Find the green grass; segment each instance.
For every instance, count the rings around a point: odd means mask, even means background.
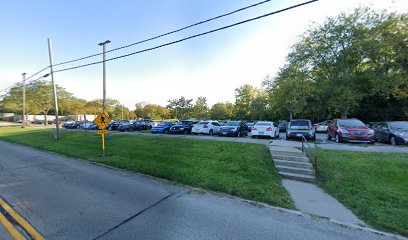
[[[39,129],[1,128],[0,133],[0,139],[27,145],[83,159],[100,162],[116,167],[150,175],[205,189],[223,192],[240,197],[263,202],[273,205],[291,209],[295,208],[293,201],[282,185],[280,176],[272,163],[269,151],[265,145],[189,139],[183,139],[115,134],[107,135],[106,139],[107,149],[107,157],[103,160],[101,156],[101,137],[93,132],[63,131],[61,140],[54,141],[51,129]]]
[[[318,173],[320,180],[320,184],[327,192],[335,197],[351,210],[366,223],[380,230],[389,231],[408,236],[408,154],[400,153],[380,153],[337,151],[331,151],[318,149]]]

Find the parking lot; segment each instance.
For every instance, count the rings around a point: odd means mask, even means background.
[[[128,132],[110,131],[109,135],[110,134],[127,134],[143,136],[156,136],[174,138],[185,138],[207,140],[225,141],[234,142],[253,143],[269,145],[289,146],[294,147],[301,147],[301,141],[291,140],[285,140],[285,133],[281,132],[278,139],[264,138],[251,138],[250,136],[244,137],[225,137],[204,135],[167,134],[159,134],[145,133],[137,131],[132,132]],[[400,145],[396,146],[392,146],[388,144],[376,142],[375,144],[357,143],[336,143],[332,140],[327,140],[327,133],[316,133],[316,145],[322,149],[331,150],[357,151],[368,152],[381,152],[408,153],[408,147]],[[83,129],[78,131],[84,131]]]

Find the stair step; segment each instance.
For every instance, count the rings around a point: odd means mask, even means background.
[[[306,156],[306,153],[304,152],[298,151],[300,152],[294,152],[282,151],[274,150],[270,149],[271,154],[274,155],[280,155],[293,156],[297,156],[302,157]]]
[[[310,159],[308,157],[304,156],[300,156],[286,155],[274,154],[272,155],[274,159],[277,159],[288,160],[302,162],[310,162]]]
[[[316,182],[316,178],[312,176],[308,175],[292,173],[281,171],[278,173],[284,178],[295,180],[307,182],[314,183]]]
[[[313,169],[305,168],[294,167],[278,165],[279,166],[275,166],[281,171],[284,172],[292,173],[303,174],[311,176],[315,176],[315,173]]]
[[[277,159],[273,159],[274,163],[276,167],[279,166],[283,166],[296,167],[308,169],[313,169],[313,167],[311,163],[307,162],[302,162],[287,160]]]

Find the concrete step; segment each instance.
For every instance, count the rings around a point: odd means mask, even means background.
[[[315,173],[313,169],[294,167],[292,167],[279,165],[277,166],[276,166],[279,170],[283,172],[294,173],[307,175],[315,177]]]
[[[292,173],[281,171],[278,173],[284,178],[295,180],[301,181],[305,182],[314,183],[316,182],[316,178],[313,176],[302,174]]]
[[[297,156],[301,157],[306,156],[306,153],[302,152],[299,149],[299,152],[294,152],[284,151],[274,150],[270,149],[270,153],[273,155],[280,155],[293,156]]]
[[[309,169],[313,169],[313,167],[311,163],[307,162],[300,162],[288,160],[277,159],[273,159],[274,163],[276,167],[280,166],[284,166],[295,167]]]
[[[274,154],[272,155],[274,159],[278,159],[294,161],[303,162],[311,162],[309,158],[305,156],[300,156],[286,155]]]
[[[279,151],[288,152],[297,153],[301,153],[302,151],[295,147],[282,146],[278,146],[270,145],[269,147],[271,151]],[[298,146],[301,147],[301,145]]]

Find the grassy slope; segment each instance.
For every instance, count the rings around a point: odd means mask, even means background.
[[[319,149],[318,156],[318,172],[322,187],[329,193],[337,198],[365,222],[379,229],[395,232],[403,235],[408,236],[408,154],[388,153],[369,153],[338,151],[329,151]]]
[[[271,162],[271,157],[267,148],[262,145],[215,141],[210,141],[156,137],[149,137],[126,135],[108,135],[106,139],[107,149],[107,156],[105,160],[101,160],[101,137],[94,132],[63,131],[61,140],[57,141],[53,140],[51,130],[37,129],[3,128],[0,131],[0,139],[2,139],[56,152],[75,157],[95,161],[101,161],[109,165],[162,178],[197,187],[224,192],[237,196],[267,203],[277,206],[294,209],[295,205],[281,183],[281,178]]]

